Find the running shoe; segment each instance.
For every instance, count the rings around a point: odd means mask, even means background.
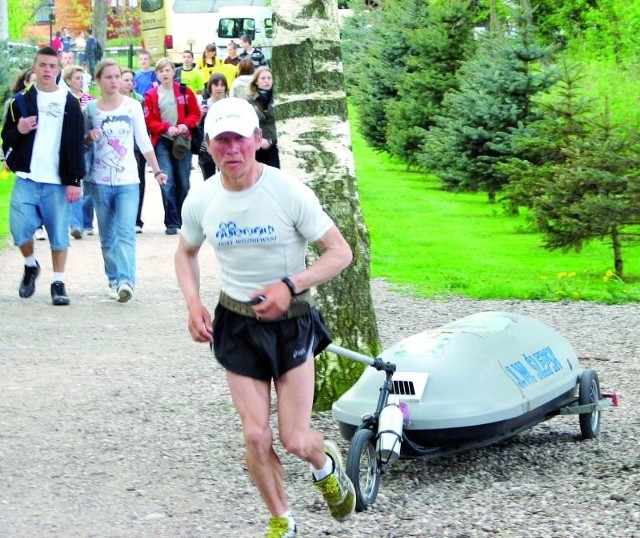
[[[297,529],[294,521],[286,517],[271,517],[269,521],[269,527],[265,538],[293,538],[297,537]]]
[[[354,511],[356,502],[354,486],[344,470],[341,457],[340,452],[336,444],[331,441],[324,441],[325,453],[332,459],[334,468],[332,473],[323,479],[318,481],[314,479],[314,486],[320,491],[328,506],[332,517],[338,521],[344,521],[349,518]]]

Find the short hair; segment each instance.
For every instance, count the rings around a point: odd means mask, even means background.
[[[156,72],[168,66],[175,70],[175,67],[173,63],[169,58],[163,57],[158,60],[155,65],[155,70]]]
[[[238,63],[238,76],[243,75],[248,75],[253,74],[255,70],[255,66],[250,58],[246,57]]]
[[[145,50],[141,50],[139,53],[139,56],[146,56],[150,58],[151,58],[151,53],[149,51]]]
[[[182,54],[188,54],[193,58],[194,56],[193,51],[189,49],[184,49],[186,50],[183,50]]]
[[[97,79],[101,78],[102,72],[108,67],[116,65],[120,70],[122,72],[121,68],[117,61],[112,58],[105,58],[98,63],[95,70],[95,78]]]
[[[84,74],[84,70],[81,66],[77,65],[72,65],[65,67],[63,71],[62,78],[64,82],[68,82],[76,72],[79,72]]]
[[[34,60],[34,65],[36,61],[36,60],[38,56],[50,56],[58,58],[58,54],[57,51],[50,46],[46,46],[39,49],[38,50],[35,55]]]
[[[126,67],[128,68],[124,68],[121,70],[121,74],[124,75],[126,73],[130,73],[135,79],[135,72],[133,69]]]
[[[228,92],[228,84],[226,76],[222,73],[218,72],[213,72],[206,85],[206,90],[209,95],[211,95],[211,89],[213,85],[217,82],[223,82],[225,89],[225,93]]]
[[[247,43],[252,44],[252,40],[250,36],[245,34],[240,37],[240,41],[249,42]]]

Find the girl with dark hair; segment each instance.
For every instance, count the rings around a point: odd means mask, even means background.
[[[216,67],[222,65],[222,60],[216,57],[216,48],[215,44],[211,43],[206,45],[204,52],[203,50],[202,58],[198,61],[197,68],[202,72],[202,80],[208,81]]]
[[[226,77],[221,73],[216,73],[212,74],[207,83],[205,88],[206,94],[210,96],[202,105],[202,115],[198,126],[202,131],[204,128],[204,123],[209,107],[215,102],[228,97],[228,85]],[[204,136],[198,157],[198,163],[202,172],[203,178],[205,181],[216,173],[216,166],[211,156],[208,151],[206,138]]]

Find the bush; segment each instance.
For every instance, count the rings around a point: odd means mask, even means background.
[[[24,43],[19,43],[4,41],[0,41],[0,78],[1,98],[3,103],[12,95],[11,88],[16,77],[20,71],[32,66],[37,46],[32,44]]]

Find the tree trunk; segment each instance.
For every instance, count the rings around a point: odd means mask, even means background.
[[[94,37],[100,42],[103,47],[106,47],[107,35],[107,0],[95,0],[93,10],[93,24],[92,28]]]
[[[614,268],[616,276],[623,280],[624,277],[624,271],[623,264],[621,243],[619,231],[616,225],[611,229],[611,237],[614,256]]]
[[[353,249],[354,260],[351,266],[339,276],[315,289],[315,299],[338,345],[373,356],[379,352],[379,340],[369,281],[370,247],[368,234],[360,208],[352,153],[342,66],[336,0],[273,0],[272,5],[274,13],[274,45],[272,59],[279,147],[282,169],[309,185],[314,191]],[[316,410],[324,410],[355,382],[363,370],[360,364],[326,353],[317,359]],[[318,254],[312,250],[310,257],[314,258]]]

